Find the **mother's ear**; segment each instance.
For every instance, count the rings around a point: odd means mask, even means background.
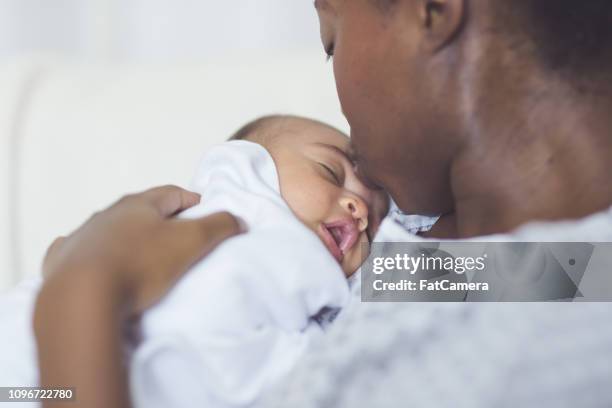
[[[460,33],[467,16],[467,9],[466,0],[416,0],[414,3],[418,9],[417,14],[422,32],[422,46],[424,50],[434,52],[438,51],[448,44]]]

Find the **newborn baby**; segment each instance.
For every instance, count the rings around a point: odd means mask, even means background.
[[[245,126],[230,141],[212,149],[205,155],[196,174],[192,189],[202,194],[203,200],[199,206],[184,213],[182,217],[197,217],[221,210],[229,211],[243,219],[249,227],[247,233],[227,241],[188,273],[162,302],[143,317],[141,331],[143,340],[136,347],[130,364],[132,392],[138,407],[236,407],[252,405],[262,391],[289,373],[311,341],[349,299],[349,288],[346,278],[355,272],[368,254],[369,244],[387,210],[388,202],[384,192],[368,189],[357,176],[347,152],[349,140],[344,134],[322,123],[302,118],[278,116],[260,119]]]

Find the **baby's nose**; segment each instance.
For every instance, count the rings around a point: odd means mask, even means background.
[[[361,233],[368,227],[368,208],[364,201],[356,197],[343,197],[340,203],[343,208],[358,222],[358,228]]]

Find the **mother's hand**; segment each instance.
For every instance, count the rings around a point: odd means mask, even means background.
[[[219,243],[240,231],[240,225],[230,213],[219,213],[197,220],[178,220],[174,215],[199,203],[200,195],[172,186],[153,188],[143,193],[125,196],[110,208],[96,214],[69,237],[58,238],[48,250],[43,266],[43,274],[49,279],[55,275],[71,273],[80,274],[87,273],[104,274],[124,297],[131,313],[139,313],[161,298],[164,294],[190,266],[208,253]]]
[[[195,205],[201,200],[198,195],[176,187],[168,186],[125,197],[106,210],[95,215],[69,237],[57,240],[48,251],[43,268],[47,278],[39,294],[35,310],[34,322],[42,386],[75,387],[77,401],[64,405],[72,407],[128,407],[130,403],[124,364],[122,360],[120,328],[125,319],[139,313],[161,298],[187,269],[225,239],[240,232],[239,222],[228,213],[221,213],[194,220],[179,220],[172,217],[177,213]],[[65,406],[57,403],[54,407]]]

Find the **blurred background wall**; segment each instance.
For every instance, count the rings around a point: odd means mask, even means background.
[[[319,28],[313,0],[0,0],[0,292],[27,276],[38,275],[44,253],[55,236],[68,234],[95,211],[104,208],[123,194],[170,182],[187,187],[199,158],[211,145],[221,142],[250,119],[272,113],[292,113],[316,118],[348,131],[348,125],[341,112],[333,76],[332,64],[326,63],[319,37]]]
[[[48,53],[80,60],[114,62],[154,62],[202,60],[245,51],[262,52],[271,54],[320,49],[317,18],[311,0],[63,0],[0,0],[0,58],[33,54]]]

